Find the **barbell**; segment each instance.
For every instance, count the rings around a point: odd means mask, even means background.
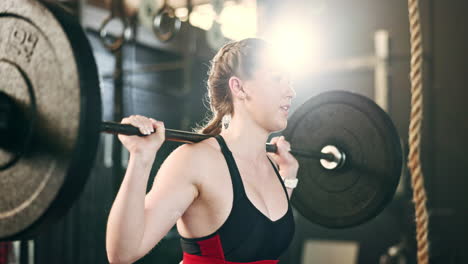
[[[102,122],[98,73],[91,47],[83,30],[73,18],[57,5],[29,0],[1,0],[0,6],[0,102],[0,240],[19,239],[32,236],[64,215],[84,188],[96,154],[100,132],[140,135],[138,129],[129,125],[111,122]],[[371,100],[361,95],[343,91],[329,91],[309,99],[293,113],[283,134],[292,146],[291,153],[295,155],[300,165],[298,176],[300,183],[294,192],[291,200],[296,209],[310,221],[327,227],[338,228],[354,226],[366,222],[379,214],[392,198],[400,177],[402,166],[402,151],[398,133],[389,116]],[[210,136],[181,131],[166,129],[166,139],[187,143],[198,142]],[[271,152],[276,151],[276,146],[267,144],[266,149]]]
[[[296,147],[289,152],[295,156],[300,156],[304,157],[322,159],[326,160],[330,162],[335,162],[340,165],[344,163],[345,159],[345,154],[338,151],[338,153],[334,155],[332,152],[328,151],[328,148],[324,149],[320,152],[316,152],[304,150],[298,150]],[[209,138],[213,136],[171,129],[165,129],[165,140],[186,143],[196,143]],[[101,132],[105,133],[118,134],[141,136],[147,136],[142,134],[138,128],[128,124],[122,124],[114,122],[102,122],[101,127]],[[266,152],[276,152],[277,148],[275,144],[266,143]]]

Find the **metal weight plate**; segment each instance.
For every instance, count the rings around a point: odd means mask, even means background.
[[[377,105],[368,98],[354,93],[342,91],[329,91],[321,94],[308,100],[294,112],[288,122],[288,127],[283,133],[295,150],[297,145],[302,150],[320,152],[326,145],[333,145],[346,154],[346,161],[340,169],[330,170],[323,167],[318,159],[297,157],[300,167],[298,173],[299,184],[293,193],[291,200],[296,209],[305,217],[315,223],[332,228],[341,228],[354,226],[365,222],[376,216],[391,200],[396,190],[401,173],[402,165],[402,151],[399,137],[397,131],[388,115]]]
[[[29,0],[1,0],[0,8],[0,90],[12,98],[25,113],[31,113],[26,119],[33,123],[33,137],[25,152],[15,164],[9,168],[0,171],[0,240],[22,239],[32,235],[64,214],[83,188],[93,163],[98,141],[101,118],[100,96],[96,66],[90,46],[83,31],[73,17],[55,5],[47,4],[47,7],[37,1]],[[0,163],[7,161],[12,154],[0,148]],[[29,111],[34,101],[36,106],[33,112]]]
[[[162,6],[163,5],[163,1],[157,0],[142,0],[139,7],[138,15],[138,19],[141,25],[151,29],[153,25],[153,20],[156,13]]]
[[[158,10],[153,18],[153,32],[158,39],[163,42],[167,42],[173,39],[179,32],[181,28],[182,24],[181,20],[176,16],[174,8],[165,3],[162,7]]]

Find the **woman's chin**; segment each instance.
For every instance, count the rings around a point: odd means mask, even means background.
[[[283,121],[276,122],[276,124],[272,127],[271,128],[271,133],[276,132],[282,131],[282,130],[286,129],[287,125],[287,120]]]

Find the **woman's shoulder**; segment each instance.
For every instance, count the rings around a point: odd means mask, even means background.
[[[168,158],[176,160],[185,166],[186,168],[199,167],[203,165],[213,163],[214,160],[220,152],[219,146],[215,138],[209,138],[204,140],[197,143],[188,144],[184,144],[178,147],[170,154]]]
[[[217,166],[220,155],[220,149],[218,144],[214,138],[210,138],[200,142],[191,144],[184,144],[176,148],[166,159],[162,164],[174,173],[181,176],[184,180],[190,179],[198,186],[203,186],[206,182],[207,178],[211,178],[210,175],[217,170]]]

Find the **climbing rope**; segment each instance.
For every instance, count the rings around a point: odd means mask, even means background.
[[[416,226],[417,252],[418,264],[427,264],[429,259],[428,240],[428,215],[426,205],[426,194],[423,175],[421,167],[420,155],[421,139],[421,125],[423,117],[423,97],[422,64],[423,60],[422,35],[420,21],[420,13],[418,4],[418,0],[408,0],[410,28],[411,56],[411,70],[410,74],[411,82],[411,111],[409,131],[409,148],[408,165],[411,175],[411,180],[413,191],[413,200],[415,208]]]

